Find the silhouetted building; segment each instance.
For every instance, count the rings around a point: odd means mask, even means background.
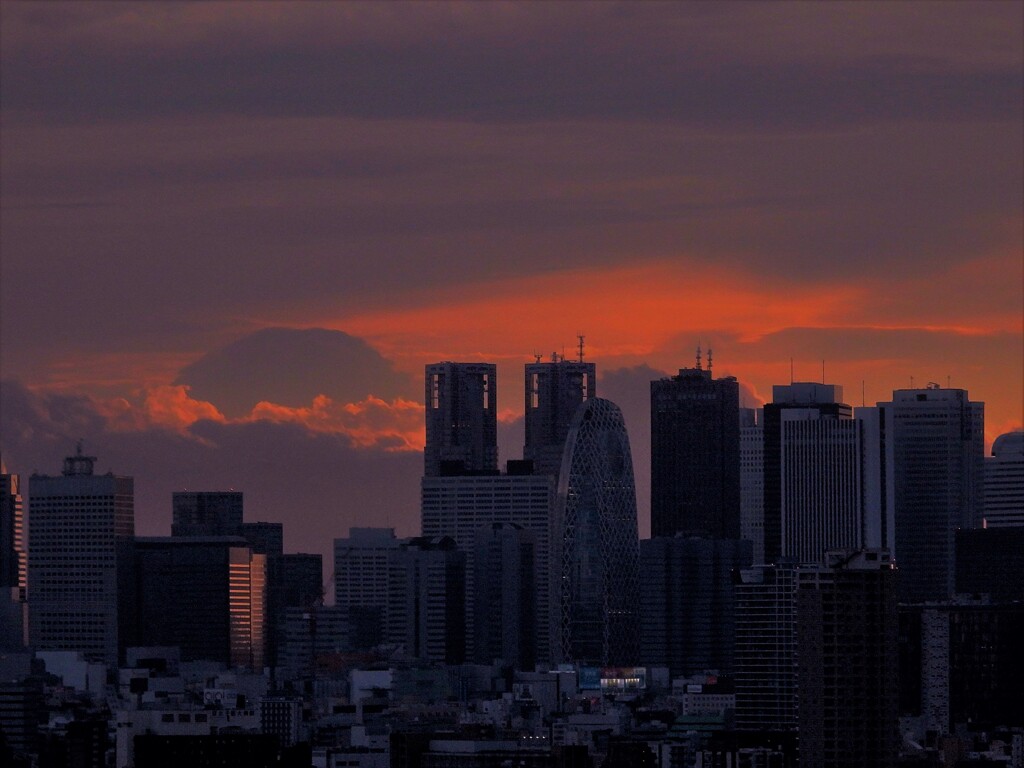
[[[765,563],[777,562],[783,553],[783,412],[792,410],[804,413],[808,419],[813,412],[819,419],[828,419],[833,421],[853,419],[852,407],[841,402],[843,389],[839,386],[814,383],[793,383],[789,385],[777,385],[773,387],[773,401],[764,406],[763,436],[764,440],[763,465],[763,519],[764,523]]]
[[[531,532],[534,537],[534,585],[536,592],[535,610],[537,617],[534,646],[538,660],[548,660],[551,655],[551,633],[550,626],[552,605],[550,578],[551,524],[555,494],[554,476],[542,474],[516,474],[510,473],[501,475],[476,475],[422,478],[421,529],[424,536],[450,536],[467,558],[466,626],[472,628],[475,624],[475,545],[477,532],[482,527],[494,524],[514,523]],[[475,637],[471,630],[467,643],[467,658],[478,657],[474,647]]]
[[[765,562],[764,527],[764,456],[763,413],[760,409],[740,408],[740,537],[753,543],[753,563],[761,563]]]
[[[887,551],[865,550],[857,552],[829,552],[822,567],[802,569],[797,573],[797,630],[799,755],[801,768],[851,768],[896,766],[900,741],[898,726],[898,685],[896,570]]]
[[[537,625],[539,614],[537,601],[535,555],[537,538],[532,532],[514,523],[496,523],[480,527],[475,534],[473,580],[475,595],[475,609],[472,628],[475,638],[474,648],[475,662],[488,665],[499,658],[506,665],[519,669],[533,669],[537,654]]]
[[[494,364],[442,362],[426,366],[425,389],[426,422],[425,465],[424,475],[434,477],[442,474],[468,472],[497,472],[497,393],[496,368]]]
[[[278,652],[278,677],[286,679],[314,678],[321,661],[327,662],[333,657],[346,653],[351,647],[349,640],[350,627],[347,612],[340,607],[319,605],[305,608],[285,607],[280,624]]]
[[[259,521],[255,522],[241,523],[236,533],[231,535],[239,535],[246,539],[254,553],[266,555],[270,558],[281,556],[283,552],[283,523]]]
[[[454,540],[448,537],[413,537],[388,554],[387,600],[385,616],[387,641],[403,646],[407,654],[416,658],[448,664],[463,663],[465,656],[465,554],[458,550]]]
[[[956,531],[955,547],[956,553],[955,592],[974,595],[989,595],[994,602],[1013,601],[1024,601],[1024,526],[1016,527],[977,529],[962,529]]]
[[[119,615],[118,606],[119,560],[124,557],[134,532],[133,480],[129,477],[93,474],[95,457],[83,456],[80,444],[76,455],[65,458],[62,476],[32,475],[29,482],[29,541],[28,588],[30,641],[35,650],[65,650],[81,652],[86,658],[116,665],[118,658]]]
[[[713,670],[726,674],[732,674],[735,633],[734,585],[737,570],[752,566],[752,543],[744,540],[716,540],[678,536],[670,538],[656,538],[640,541],[641,660],[647,666],[667,666],[673,677]]]
[[[266,598],[266,556],[254,553],[241,537],[142,537],[135,539],[132,578],[124,587],[132,608],[134,631],[127,645],[146,646],[178,646],[183,661],[203,660],[218,661],[232,666],[259,670],[264,666]]]
[[[335,605],[342,610],[350,625],[352,649],[367,650],[383,642],[388,589],[389,555],[405,541],[395,537],[393,528],[349,528],[349,538],[334,539],[334,571]]]
[[[523,458],[533,462],[535,471],[544,474],[557,474],[560,469],[565,442],[576,410],[582,402],[597,396],[595,364],[582,361],[582,340],[581,336],[580,360],[567,360],[553,352],[550,362],[537,362],[525,365],[525,442]]]
[[[19,650],[25,646],[26,636],[27,605],[26,601],[27,583],[27,549],[23,501],[20,490],[20,477],[16,474],[8,474],[0,459],[0,650]]]
[[[740,538],[740,499],[739,390],[737,381],[732,377],[713,379],[710,367],[702,369],[699,348],[696,368],[680,369],[678,376],[651,381],[651,515],[652,537],[665,537],[681,533],[718,538]]]
[[[185,765],[191,768],[273,768],[280,765],[278,758],[279,744],[276,736],[264,734],[227,732],[204,735],[170,735],[144,734],[134,736],[135,765],[150,768],[180,768]]]
[[[923,729],[940,735],[955,732],[958,726],[970,724],[973,729],[987,730],[999,727],[1024,727],[1024,698],[1019,694],[1024,687],[1024,656],[1019,651],[1024,645],[1024,602],[1009,603],[957,596],[954,600],[900,606],[900,655],[901,715],[923,717]]]
[[[233,491],[210,491],[194,492],[185,491],[172,493],[172,536],[239,536],[243,518],[243,493]]]
[[[993,443],[991,456],[984,459],[983,514],[986,527],[992,528],[1003,527],[1024,527],[1024,431],[1019,430],[998,436]]]
[[[613,402],[593,397],[579,406],[570,429],[559,479],[553,527],[552,558],[555,621],[554,638],[557,661],[575,661],[604,666],[636,664],[639,657],[639,551],[635,487],[629,439],[621,412]]]
[[[735,649],[736,725],[739,730],[769,732],[795,732],[797,725],[796,589],[797,567],[793,564],[759,565],[740,572],[735,592],[736,630]]]
[[[285,609],[291,607],[308,609],[323,602],[323,571],[322,554],[291,553],[267,555],[267,611],[266,615],[267,661],[270,666],[278,665],[278,648],[280,642]]]
[[[970,401],[966,390],[942,388],[935,384],[924,389],[895,390],[892,402],[877,404],[883,410],[887,432],[892,441],[894,460],[895,551],[900,570],[900,601],[907,602],[947,599],[953,592],[955,565],[955,530],[978,527],[981,523],[984,423],[984,404]]]

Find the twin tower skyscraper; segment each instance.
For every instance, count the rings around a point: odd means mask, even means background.
[[[501,647],[484,647],[488,639],[527,633],[514,647],[533,651],[520,655],[553,662],[572,661],[604,665],[633,664],[638,658],[639,551],[635,489],[629,441],[622,414],[615,404],[597,397],[595,364],[583,361],[582,341],[577,361],[554,355],[549,362],[538,361],[525,365],[525,442],[522,460],[508,461],[506,474],[499,472],[497,450],[497,376],[494,364],[442,362],[425,367],[426,440],[422,503],[423,534],[451,536],[472,561],[475,542],[501,524],[522,531],[521,539],[532,547],[530,573],[501,572],[501,562],[467,562],[467,629],[467,656],[485,661],[500,654]],[[519,593],[520,600],[532,601],[536,620],[531,629],[515,625],[517,613],[488,596],[508,595],[510,582],[532,582],[532,597]],[[485,580],[505,582],[505,588],[483,589]]]

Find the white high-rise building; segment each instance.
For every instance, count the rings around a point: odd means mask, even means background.
[[[753,563],[759,564],[765,561],[764,529],[764,442],[762,422],[764,412],[758,419],[759,409],[740,408],[740,537],[753,543]]]
[[[62,476],[31,475],[29,482],[29,547],[28,570],[29,633],[31,645],[37,650],[68,650],[80,652],[87,658],[115,665],[118,660],[118,561],[130,553],[129,545],[134,533],[133,478],[110,475],[97,475],[93,472],[95,457],[83,456],[79,445],[77,455],[65,459]]]
[[[467,555],[467,569],[466,627],[474,627],[474,549],[478,529],[498,523],[510,523],[518,525],[535,536],[535,581],[537,597],[537,660],[548,660],[550,646],[549,618],[551,609],[549,575],[552,506],[555,494],[554,476],[542,474],[507,474],[503,475],[471,475],[423,478],[421,489],[421,519],[423,535],[429,537],[447,536],[453,538],[459,549]],[[473,633],[467,630],[467,658],[473,658]]]
[[[349,528],[349,538],[334,539],[334,571],[335,603],[346,620],[352,622],[352,640],[355,648],[368,648],[382,642],[384,637],[385,608],[388,596],[389,557],[404,541],[397,539],[393,528]]]
[[[984,459],[984,493],[983,510],[985,526],[991,528],[1024,526],[1024,431],[1019,430],[1001,435],[993,442],[992,455]]]
[[[925,389],[894,390],[892,402],[877,403],[883,409],[886,440],[892,442],[893,472],[894,538],[896,557],[900,570],[899,589],[901,602],[945,600],[953,593],[955,585],[955,537],[957,529],[980,527],[982,520],[982,500],[984,425],[984,403],[970,401],[967,390],[945,388],[930,383]]]

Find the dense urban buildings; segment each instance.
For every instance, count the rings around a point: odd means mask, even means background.
[[[763,413],[760,409],[742,408],[740,412],[740,538],[750,541],[753,547],[753,562],[764,563],[764,510],[763,505],[764,487],[764,475],[763,458],[764,454]]]
[[[552,352],[551,361],[526,364],[524,388],[525,396],[524,410],[525,438],[523,458],[532,462],[536,473],[557,474],[561,466],[563,450],[574,415],[582,402],[597,396],[595,364],[583,361],[583,340],[580,336],[579,360],[568,360]]]
[[[8,473],[0,459],[0,651],[21,649],[24,645],[27,613],[26,593],[27,589],[27,552],[24,508],[19,475]]]
[[[970,401],[967,390],[945,388],[933,383],[925,389],[894,390],[892,401],[877,404],[885,411],[888,435],[893,445],[895,548],[900,569],[900,601],[946,600],[954,592],[955,530],[979,527],[982,519],[984,404]]]
[[[496,368],[494,364],[444,362],[426,366],[425,385],[426,418],[425,477],[435,477],[446,473],[485,472],[496,472],[498,464],[496,443],[497,425],[497,391]]]
[[[65,459],[61,476],[31,475],[29,482],[29,527],[28,598],[30,609],[30,643],[36,650],[66,650],[79,652],[88,658],[116,665],[118,658],[119,611],[118,606],[119,567],[123,562],[134,535],[134,487],[133,478],[94,473],[95,457],[83,455],[80,444],[76,454]]]
[[[579,406],[570,429],[560,475],[553,527],[552,557],[555,583],[555,639],[558,660],[603,665],[633,665],[639,660],[639,562],[636,501],[630,445],[621,411],[612,401],[593,397]]]
[[[738,539],[740,535],[740,461],[739,387],[735,377],[712,379],[710,349],[707,370],[702,367],[701,353],[698,347],[696,367],[681,369],[677,376],[651,381],[651,530],[654,537],[671,536],[680,533],[718,538]]]
[[[362,650],[369,649],[383,641],[385,625],[385,608],[387,604],[389,561],[391,555],[402,543],[391,528],[350,528],[348,537],[334,539],[334,580],[335,604],[351,624],[353,648]]]

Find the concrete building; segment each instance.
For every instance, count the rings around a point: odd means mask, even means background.
[[[983,513],[985,527],[991,528],[1014,527],[1024,527],[1024,431],[1019,430],[998,436],[993,443],[991,456],[984,459]]]
[[[466,556],[457,549],[455,541],[448,537],[423,537],[408,539],[388,555],[387,600],[385,614],[385,640],[403,647],[408,655],[420,659],[448,664],[459,664],[465,660],[465,620]]]
[[[425,401],[426,411],[425,476],[434,477],[445,474],[497,472],[497,392],[496,369],[494,364],[442,362],[426,366],[425,385]]]
[[[515,669],[533,669],[537,655],[537,626],[539,617],[536,583],[536,535],[519,525],[511,523],[496,523],[477,529],[474,547],[473,584],[475,594],[473,620],[469,626],[474,635],[474,659],[477,663],[490,664],[496,660]]]
[[[29,481],[29,550],[28,569],[29,633],[31,645],[38,650],[77,650],[87,658],[116,666],[118,659],[119,618],[118,602],[119,561],[123,560],[134,534],[133,478],[94,474],[95,457],[82,455],[80,444],[76,455],[66,458],[61,476],[32,475]]]
[[[753,543],[753,563],[763,563],[765,556],[764,531],[764,457],[763,412],[759,409],[741,408],[740,413],[740,537]]]
[[[593,397],[578,407],[568,436],[559,479],[553,524],[552,563],[555,662],[573,661],[602,666],[635,664],[639,658],[639,550],[635,488],[629,439],[621,412],[613,402]]]
[[[334,606],[320,606],[284,608],[281,622],[278,649],[278,679],[294,680],[314,677],[320,661],[345,653],[350,649],[348,616],[344,609]]]
[[[668,666],[671,676],[692,675],[709,669],[724,674],[732,674],[735,633],[734,582],[737,570],[752,566],[752,543],[744,540],[716,540],[678,536],[670,538],[656,538],[640,541],[641,659],[646,666]]]
[[[583,362],[582,337],[580,337],[579,360],[567,360],[553,352],[549,362],[537,362],[525,365],[525,402],[524,406],[525,438],[523,458],[532,462],[537,473],[556,475],[560,469],[564,446],[573,417],[582,402],[597,396],[595,364]]]
[[[982,517],[984,403],[970,401],[966,390],[943,388],[931,383],[926,389],[894,390],[892,401],[877,404],[883,410],[887,433],[893,444],[895,550],[900,570],[900,601],[946,600],[954,591],[955,553],[955,533],[957,529],[981,527]]]
[[[172,493],[172,536],[238,536],[243,520],[243,493],[234,491],[205,491],[195,492],[184,491]]]
[[[805,768],[860,768],[864,766],[895,767],[900,744],[898,725],[898,680],[896,570],[888,551],[864,550],[857,552],[828,552],[823,566],[801,569],[797,574],[797,652],[798,726],[800,765]]]
[[[735,377],[712,379],[710,353],[707,370],[702,368],[701,355],[698,347],[696,368],[680,369],[678,376],[651,381],[651,517],[652,537],[665,537],[681,533],[708,537],[737,539],[740,535],[740,483],[739,388]]]
[[[421,528],[423,536],[450,536],[467,556],[467,627],[473,627],[475,603],[474,566],[476,537],[479,530],[496,524],[515,524],[534,535],[534,584],[536,591],[536,635],[535,646],[538,660],[548,660],[551,656],[551,640],[550,625],[552,608],[550,579],[551,523],[555,498],[555,480],[553,475],[525,473],[515,474],[518,463],[509,462],[512,473],[497,475],[472,475],[423,478],[421,489]],[[471,636],[467,649],[468,659],[476,656]]]
[[[218,661],[232,666],[261,670],[265,662],[266,626],[266,556],[254,553],[241,537],[142,537],[135,539],[130,581],[124,584],[122,602],[134,618],[128,646],[178,646],[183,661]]]
[[[27,552],[24,510],[18,474],[9,474],[0,459],[0,651],[14,651],[23,648],[27,640],[26,632],[27,628]]]
[[[334,539],[334,572],[335,604],[351,624],[351,645],[354,650],[367,650],[384,641],[385,611],[388,595],[389,556],[405,541],[395,537],[394,528],[349,528],[349,538]]]

